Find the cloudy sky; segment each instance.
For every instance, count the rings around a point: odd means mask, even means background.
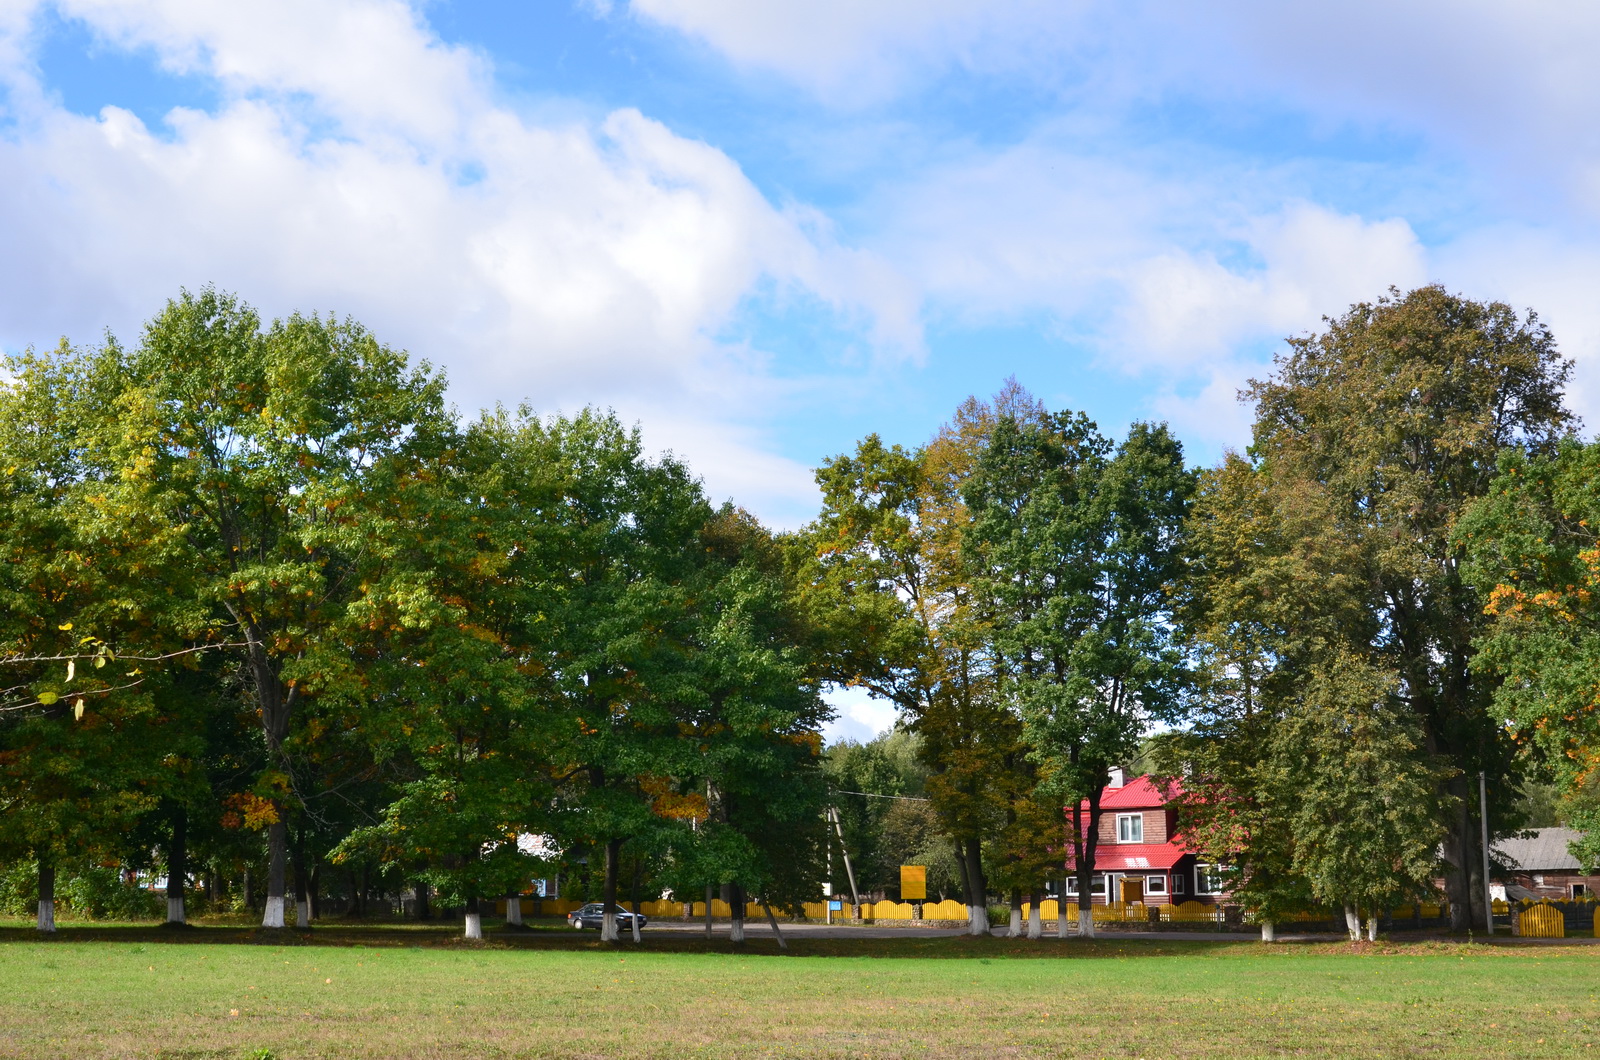
[[[601,403],[642,424],[650,444],[688,457],[716,498],[733,497],[779,526],[802,523],[816,503],[808,469],[870,430],[909,444],[927,437],[960,399],[1016,376],[1053,406],[1085,410],[1111,432],[1137,417],[1170,420],[1200,462],[1245,439],[1247,417],[1233,393],[1291,335],[1356,301],[1427,281],[1540,311],[1579,366],[1573,403],[1600,423],[1600,6],[1546,0],[1153,3],[1130,0],[542,0],[408,3],[397,0],[0,0],[0,347],[95,340],[108,328],[127,339],[177,289],[216,283],[275,315],[298,309],[354,314],[387,341],[446,367],[464,411],[498,401],[551,411]],[[886,722],[884,711],[852,704],[838,731],[864,733]]]

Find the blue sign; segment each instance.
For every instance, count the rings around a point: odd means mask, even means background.
[[[829,901],[829,910],[835,912],[842,911],[842,901]]]

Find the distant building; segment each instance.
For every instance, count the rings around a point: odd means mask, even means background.
[[[1167,806],[1167,797],[1145,776],[1126,783],[1120,770],[1115,770],[1100,803],[1102,811],[1095,857],[1093,904],[1141,902],[1148,904],[1180,904],[1189,900],[1213,905],[1226,897],[1218,866],[1198,861],[1195,854],[1174,838],[1176,810]],[[1068,876],[1068,900],[1076,901],[1078,890],[1077,878]],[[1069,847],[1066,868],[1073,871],[1075,863]],[[1081,804],[1086,819],[1088,802]]]
[[[1582,838],[1582,833],[1573,829],[1552,827],[1532,830],[1530,839],[1502,839],[1494,844],[1495,861],[1505,865],[1508,871],[1495,873],[1491,891],[1496,899],[1561,898],[1581,898],[1600,893],[1600,875],[1586,874],[1578,860],[1569,852],[1569,843]]]

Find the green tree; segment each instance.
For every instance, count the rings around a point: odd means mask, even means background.
[[[1116,453],[1084,416],[1058,413],[1031,424],[1001,416],[964,494],[975,519],[970,536],[971,564],[982,571],[983,591],[996,602],[995,648],[1004,666],[1004,688],[1018,705],[1031,758],[1038,768],[1040,797],[1070,807],[1069,839],[1080,890],[1080,935],[1094,934],[1090,903],[1102,795],[1113,767],[1133,757],[1149,719],[1168,720],[1180,709],[1184,665],[1171,637],[1169,585],[1178,575],[1183,522],[1194,481],[1183,466],[1181,448],[1165,429],[1136,423]]]
[[[116,418],[120,430],[104,437],[107,491],[125,511],[150,515],[178,530],[194,607],[189,636],[238,644],[269,756],[254,793],[271,806],[265,927],[283,927],[290,813],[294,802],[297,723],[306,701],[325,688],[330,674],[347,674],[348,624],[366,589],[352,574],[362,549],[373,542],[367,514],[384,500],[375,488],[426,457],[452,429],[442,400],[444,381],[425,365],[418,369],[352,322],[294,315],[263,330],[254,311],[233,298],[209,289],[174,300],[147,326],[141,345],[130,355],[111,345],[104,354],[117,362],[120,387],[102,413]]]
[[[1586,866],[1600,865],[1600,802],[1592,795],[1600,781],[1600,728],[1595,711],[1600,701],[1600,611],[1594,603],[1600,575],[1600,444],[1568,440],[1550,454],[1505,453],[1489,491],[1462,516],[1454,538],[1468,552],[1467,576],[1480,595],[1488,621],[1477,641],[1473,666],[1482,679],[1494,682],[1496,711],[1507,720],[1508,735],[1515,746],[1553,772],[1562,794],[1562,817],[1585,834],[1573,851]]]
[[[1493,707],[1497,679],[1473,668],[1477,640],[1488,624],[1484,599],[1464,575],[1465,547],[1454,536],[1456,523],[1474,501],[1488,494],[1499,457],[1509,449],[1548,454],[1572,423],[1561,396],[1569,369],[1548,330],[1532,314],[1522,319],[1505,304],[1472,302],[1431,286],[1353,307],[1319,333],[1291,340],[1271,379],[1253,383],[1248,393],[1256,405],[1253,455],[1267,475],[1320,494],[1336,526],[1359,548],[1363,589],[1357,601],[1375,634],[1369,644],[1348,644],[1375,670],[1391,675],[1395,699],[1419,727],[1425,752],[1435,760],[1433,811],[1446,828],[1444,850],[1453,921],[1461,929],[1483,889],[1472,882],[1481,865],[1468,783],[1481,770],[1492,779],[1494,831],[1511,818],[1517,782],[1517,754]]]

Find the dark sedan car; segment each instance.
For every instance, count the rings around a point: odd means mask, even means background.
[[[604,903],[590,903],[567,915],[569,923],[575,929],[593,928],[600,929],[604,912]],[[619,906],[615,910],[616,922],[619,930],[631,930],[631,922],[635,915]],[[641,915],[637,917],[639,928],[643,929],[648,923],[648,918]]]

